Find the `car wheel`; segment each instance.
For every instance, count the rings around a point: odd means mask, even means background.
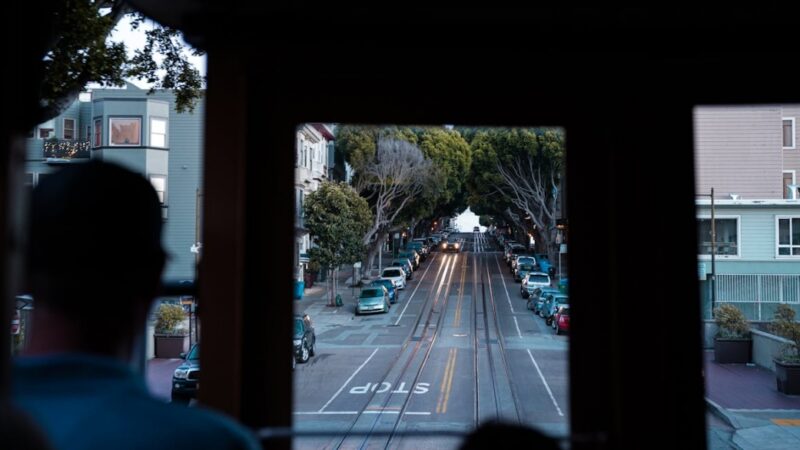
[[[308,347],[306,342],[305,341],[301,347],[301,354],[300,358],[298,362],[302,363],[306,363],[309,359],[310,356]]]
[[[314,355],[315,357],[315,338],[309,350],[309,356],[313,357]]]

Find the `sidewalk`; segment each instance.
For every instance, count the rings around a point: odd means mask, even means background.
[[[736,364],[715,364],[713,351],[704,351],[704,369],[706,384],[706,399],[709,410],[715,414],[735,430],[731,442],[735,449],[800,449],[800,396],[790,396],[778,392],[774,373],[766,369],[754,365]]]

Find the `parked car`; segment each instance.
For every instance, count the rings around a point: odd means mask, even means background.
[[[530,272],[522,279],[521,283],[520,292],[523,298],[528,298],[537,288],[550,287],[551,283],[551,280],[548,274],[541,272]]]
[[[511,269],[511,273],[515,276],[515,281],[519,281],[523,278],[518,276],[517,272],[517,268],[519,264],[526,264],[532,267],[527,271],[530,272],[534,270],[533,266],[535,266],[536,262],[535,258],[529,255],[521,254],[519,255],[515,255],[512,259]]]
[[[453,252],[457,253],[461,251],[460,250],[461,246],[459,242],[453,241],[447,241],[442,243],[442,251],[445,252]]]
[[[413,276],[413,267],[408,259],[403,258],[401,259],[396,259],[392,260],[391,265],[396,266],[402,267],[405,273],[407,280],[411,280]]]
[[[560,305],[565,305],[569,303],[568,296],[563,294],[553,294],[548,296],[542,308],[544,312],[543,316],[545,321],[548,326],[552,324],[553,317],[557,310]]]
[[[413,250],[408,250],[406,251],[402,251],[398,252],[397,257],[400,258],[406,258],[410,261],[413,270],[417,270],[419,267],[421,258],[417,252]]]
[[[535,289],[529,296],[527,304],[527,308],[531,310],[536,314],[539,315],[542,307],[547,296],[551,294],[559,294],[560,292],[557,288],[549,287],[539,287]]]
[[[386,278],[391,280],[394,284],[397,289],[405,289],[406,285],[406,275],[405,271],[402,266],[391,266],[384,269],[381,274],[381,278]]]
[[[552,322],[552,326],[555,331],[557,335],[568,332],[569,330],[569,305],[562,305],[555,314]]]
[[[504,255],[505,255],[505,259],[508,265],[510,265],[512,261],[512,258],[516,255],[524,254],[526,252],[526,248],[520,244],[513,243],[513,244],[507,246]]]
[[[355,314],[358,315],[369,313],[374,313],[378,312],[387,313],[391,307],[391,303],[389,297],[388,290],[383,286],[364,288],[361,292],[356,307]]]
[[[295,314],[295,318],[294,333],[293,338],[294,352],[297,362],[306,363],[315,353],[315,331],[311,320],[308,314]]]
[[[372,287],[382,286],[388,290],[389,294],[390,303],[394,304],[398,301],[399,295],[398,291],[394,284],[392,280],[388,278],[379,278],[372,281],[369,286]]]
[[[415,241],[417,240],[407,243],[406,249],[410,250],[414,250],[420,257],[421,261],[423,261],[427,258],[427,254],[425,251],[425,246],[423,242]]]
[[[516,282],[520,282],[526,278],[529,274],[533,272],[535,266],[533,264],[525,263],[518,263],[514,271],[514,278]]]
[[[180,404],[188,404],[192,398],[197,398],[197,394],[199,387],[200,364],[199,353],[199,343],[193,346],[187,354],[182,355],[184,360],[175,370],[173,374],[172,380],[171,399],[173,403]]]

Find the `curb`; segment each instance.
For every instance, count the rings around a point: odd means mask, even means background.
[[[708,408],[712,411],[712,413],[725,422],[735,430],[741,429],[742,427],[738,420],[736,419],[734,415],[730,413],[724,408],[713,401],[709,397],[704,397]]]

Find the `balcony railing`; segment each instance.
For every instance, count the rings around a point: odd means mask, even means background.
[[[91,145],[89,140],[79,140],[55,139],[49,139],[44,142],[44,157],[47,158],[69,159],[82,158],[89,158]]]

